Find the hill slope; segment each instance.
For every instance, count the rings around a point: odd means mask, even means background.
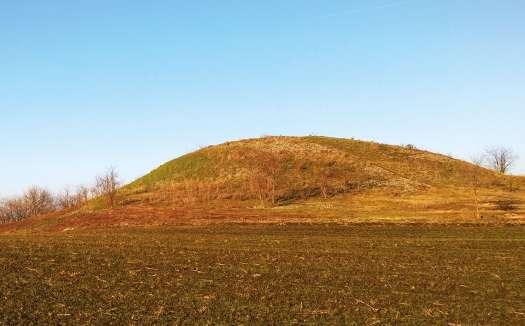
[[[469,174],[478,173],[485,183],[495,184],[500,181],[499,176],[491,171],[440,155],[409,148],[360,141],[320,137],[266,137],[266,138],[246,140],[208,147],[181,157],[163,165],[126,187],[125,191],[136,192],[168,191],[182,184],[203,182],[217,186],[221,189],[221,196],[233,197],[248,193],[258,187],[257,178],[263,178],[274,184],[279,198],[294,197],[296,192],[305,192],[307,197],[312,196],[309,191],[319,194],[325,186],[333,192],[337,189],[343,191],[360,185],[365,186],[396,185],[402,187],[440,185],[465,185],[470,183]]]
[[[416,149],[410,146],[402,147],[355,140],[312,136],[308,137],[269,137],[231,142],[201,149],[164,164],[150,173],[121,189],[119,208],[105,209],[99,200],[78,211],[55,215],[54,217],[33,219],[29,224],[45,224],[51,221],[56,227],[102,225],[142,225],[172,223],[202,223],[230,221],[255,221],[259,222],[286,221],[394,221],[479,222],[482,215],[485,221],[523,221],[525,193],[519,189],[525,185],[522,177],[504,176],[466,162],[442,155]]]
[[[214,199],[233,199],[244,200],[257,199],[268,205],[276,205],[317,197],[330,197],[337,194],[368,190],[376,188],[387,188],[394,192],[414,192],[433,188],[452,187],[470,187],[476,182],[480,187],[505,188],[508,181],[503,177],[489,170],[459,160],[409,147],[394,146],[354,140],[320,137],[268,137],[264,138],[246,140],[208,147],[166,163],[128,186],[123,191],[128,196],[135,194],[148,194],[151,198],[158,195],[159,199],[171,193],[173,197],[182,200],[205,196],[207,201]]]

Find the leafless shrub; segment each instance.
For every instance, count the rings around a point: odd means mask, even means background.
[[[76,206],[80,206],[84,204],[90,199],[91,199],[91,192],[89,188],[85,186],[82,185],[77,187],[74,198],[75,198],[76,202]]]
[[[109,207],[114,207],[116,203],[117,196],[120,185],[121,184],[119,178],[117,170],[111,166],[105,174],[97,177],[95,186],[94,191],[96,195],[101,196],[105,198]]]
[[[504,147],[496,147],[492,148],[488,148],[485,152],[487,165],[495,171],[502,174],[507,174],[511,169],[515,163],[518,157],[513,151],[512,149]]]
[[[262,206],[271,205],[275,205],[277,202],[277,193],[278,187],[281,181],[282,172],[282,168],[278,160],[269,154],[260,154],[257,158],[257,168],[251,172],[250,179],[250,190],[257,198],[261,203]]]
[[[318,182],[321,194],[325,199],[328,198],[331,186],[331,182],[335,177],[335,169],[333,169],[333,165],[329,164],[318,164],[320,165],[316,168],[318,169],[319,178]]]
[[[60,209],[68,209],[74,207],[73,201],[74,203],[72,192],[68,189],[64,189],[62,193],[58,194],[56,200],[57,204]]]
[[[7,199],[2,201],[0,209],[0,213],[1,219],[4,222],[18,221],[23,219],[29,216],[27,207],[22,196],[17,198]]]
[[[31,187],[24,195],[24,199],[30,216],[34,216],[54,211],[56,207],[55,204],[55,200],[53,194],[49,191],[45,189],[37,187]]]
[[[7,209],[6,210],[4,201],[1,201],[0,204],[0,224],[6,223],[10,222],[10,220]]]
[[[55,195],[46,189],[40,187],[34,186],[30,188],[21,195],[16,197],[0,200],[0,223],[5,223],[22,220],[29,217],[45,214],[61,210],[79,208],[90,200],[93,195],[98,196],[106,196],[109,206],[114,206],[118,189],[120,184],[116,170],[112,167],[106,174],[96,179],[96,186],[92,189],[85,186],[79,186],[73,191],[67,188],[60,193]]]
[[[17,221],[30,217],[51,212],[57,209],[55,199],[51,192],[45,189],[37,187],[30,187],[23,195],[9,199],[3,200],[0,204],[0,221],[4,222]]]
[[[481,178],[480,173],[481,173],[481,169],[486,161],[487,158],[485,154],[479,154],[481,155],[476,155],[471,158],[471,161],[476,167],[472,169],[469,176],[471,180],[471,184],[473,193],[474,201],[475,215],[477,219],[481,218],[480,205],[480,198],[479,194]]]
[[[61,193],[56,196],[56,204],[58,209],[69,209],[81,207],[83,205],[90,199],[90,194],[91,192],[88,187],[84,186],[78,186],[75,191],[71,191],[70,189],[66,188]]]

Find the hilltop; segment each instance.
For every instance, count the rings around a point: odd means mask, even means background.
[[[106,208],[101,200],[96,200],[79,210],[31,219],[21,224],[36,227],[52,224],[54,228],[67,228],[116,225],[137,225],[222,222],[228,221],[287,222],[319,221],[324,222],[371,222],[384,221],[407,222],[523,222],[524,179],[520,177],[504,176],[487,169],[447,156],[417,149],[413,146],[396,146],[349,139],[310,136],[306,137],[267,137],[237,141],[204,148],[166,163],[120,190],[118,207],[112,209]]]

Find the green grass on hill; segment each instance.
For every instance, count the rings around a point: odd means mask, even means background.
[[[140,178],[131,184],[129,187],[142,186],[151,187],[160,182],[171,181],[182,181],[186,179],[200,179],[212,175],[213,167],[213,163],[205,153],[198,152],[188,154],[164,164],[150,173]]]
[[[507,178],[483,168],[445,156],[415,149],[411,147],[394,146],[355,140],[313,136],[309,137],[269,137],[232,142],[208,147],[166,163],[123,189],[125,194],[142,193],[169,192],[176,193],[179,199],[197,194],[208,193],[210,198],[219,199],[261,199],[263,195],[277,201],[284,202],[352,192],[359,190],[378,188],[387,188],[393,191],[410,192],[424,190],[433,187],[471,187],[476,182],[483,188],[505,188],[509,182]],[[523,184],[521,179],[515,178],[517,184]]]
[[[394,175],[405,177],[418,182],[439,184],[440,183],[464,185],[471,182],[469,176],[474,172],[478,173],[486,183],[498,183],[500,179],[496,173],[450,157],[412,148],[347,139],[311,136],[309,137],[270,137],[246,140],[208,147],[169,162],[136,181],[133,185],[161,183],[170,180],[219,178],[229,173],[234,174],[240,167],[255,168],[259,162],[257,153],[264,153],[277,160],[282,159],[278,162],[284,169],[305,163],[312,163],[316,161],[327,166],[340,164],[345,165],[372,166],[384,169],[383,173],[390,176]]]

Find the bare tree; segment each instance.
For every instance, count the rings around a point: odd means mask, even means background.
[[[76,205],[77,207],[82,205],[86,203],[90,198],[90,194],[91,192],[89,188],[83,185],[79,185],[81,186],[78,186],[74,195],[75,201],[76,201]]]
[[[275,205],[277,202],[277,192],[282,180],[282,167],[277,159],[268,154],[262,154],[262,153],[257,156],[257,167],[251,171],[250,180],[250,185],[251,191],[259,200],[262,206],[266,206],[266,204]]]
[[[26,205],[22,197],[7,199],[2,202],[0,210],[1,218],[3,222],[18,221],[28,217],[28,210]]]
[[[45,189],[39,187],[33,186],[24,193],[23,199],[27,208],[29,216],[34,216],[51,212],[55,210],[55,200],[53,194],[49,191]]]
[[[90,189],[85,186],[78,186],[75,191],[71,191],[69,188],[65,188],[62,192],[56,196],[56,204],[58,209],[66,209],[77,208],[83,205],[89,200],[90,196]]]
[[[482,155],[477,155],[472,157],[471,161],[476,167],[472,169],[471,176],[473,195],[474,197],[475,215],[477,219],[483,218],[480,211],[480,201],[479,197],[480,181],[480,172],[483,165],[486,160],[486,155],[480,154]]]
[[[30,187],[23,195],[9,199],[4,200],[0,202],[0,221],[3,222],[18,221],[30,217],[55,211],[57,206],[56,205],[55,199],[52,193],[45,189],[37,187]]]
[[[518,158],[512,150],[512,149],[504,147],[495,147],[487,149],[485,153],[488,166],[497,172],[503,174],[507,174],[510,170]]]
[[[67,188],[62,191],[62,193],[58,194],[56,200],[57,204],[60,209],[68,209],[73,207],[73,195],[70,190]]]
[[[95,192],[97,195],[105,197],[107,201],[107,204],[111,207],[115,206],[118,190],[120,186],[120,182],[117,170],[111,166],[105,174],[97,177],[96,179]]]
[[[7,209],[6,209],[4,201],[1,201],[0,204],[0,224],[5,223],[11,222],[10,221],[10,217],[9,217]]]
[[[318,168],[319,178],[319,187],[323,198],[327,199],[329,194],[330,182],[331,179],[334,178],[334,172],[332,168],[332,165],[321,163]]]
[[[37,186],[33,186],[24,192],[22,195],[6,199],[0,199],[0,224],[5,223],[22,220],[30,217],[53,212],[64,209],[78,208],[87,202],[91,197],[91,191],[88,187],[79,186],[74,192],[66,188],[62,193],[55,195],[46,189]],[[115,169],[110,169],[107,174],[101,177],[97,178],[97,194],[107,196],[109,204],[113,206],[115,202],[116,194],[119,185],[118,176]]]

